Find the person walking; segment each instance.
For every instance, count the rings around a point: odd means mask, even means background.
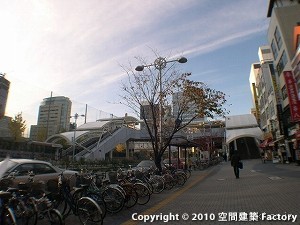
[[[234,169],[234,173],[236,177],[236,179],[239,179],[239,167],[240,157],[237,150],[236,149],[231,157],[231,165]]]

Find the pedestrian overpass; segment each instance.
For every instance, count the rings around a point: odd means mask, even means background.
[[[136,118],[128,116],[124,116],[126,117],[110,118],[86,123],[80,126],[76,129],[72,131],[56,134],[48,138],[45,142],[52,143],[57,143],[70,147],[63,149],[60,153],[60,158],[67,157],[71,157],[77,160],[81,158],[88,159],[105,159],[106,154],[112,152],[115,148],[117,144],[126,144],[128,140],[138,138],[141,132],[135,127],[140,123]]]

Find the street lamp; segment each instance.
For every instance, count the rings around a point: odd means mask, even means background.
[[[82,114],[82,115],[77,114],[79,113],[75,113],[74,116],[70,116],[70,118],[74,118],[75,119],[74,126],[75,126],[74,128],[73,143],[73,154],[72,158],[74,162],[75,158],[75,154],[76,144],[75,140],[76,136],[77,124],[77,120],[79,116],[84,117],[86,116]]]
[[[170,60],[166,60],[166,58],[162,57],[158,57],[154,62],[153,64],[145,65],[141,65],[136,67],[135,70],[139,72],[143,71],[145,67],[149,67],[154,66],[158,71],[159,93],[159,130],[160,150],[162,147],[162,123],[163,125],[162,118],[163,101],[162,86],[162,70],[166,67],[167,63],[176,62],[182,63],[186,63],[187,62],[187,58],[183,57],[176,59]]]

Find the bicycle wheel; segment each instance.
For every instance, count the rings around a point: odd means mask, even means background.
[[[82,197],[88,197],[94,200],[98,204],[102,211],[102,215],[103,219],[105,218],[106,214],[106,205],[102,197],[98,192],[85,190],[83,189],[78,189],[73,193],[72,197],[74,202],[76,202]]]
[[[51,225],[64,225],[65,223],[62,215],[58,210],[54,209],[49,209],[51,210],[48,210],[47,214],[48,220]]]
[[[165,183],[165,189],[167,190],[171,190],[174,186],[173,177],[169,174],[164,174],[163,176]]]
[[[95,201],[96,201],[97,205],[98,204],[102,211],[102,216],[103,220],[105,218],[107,209],[106,208],[106,204],[102,197],[99,193],[90,191],[88,192],[87,192],[85,196],[88,197],[89,197]]]
[[[77,208],[77,212],[76,212],[80,220],[81,224],[85,225],[91,223],[96,223],[101,222],[101,224],[103,220],[101,208],[99,206],[94,200],[88,197],[83,197],[78,200],[76,210]]]
[[[186,182],[188,178],[187,174],[182,170],[178,170],[174,173],[183,177],[185,181]]]
[[[3,223],[0,224],[9,225],[17,225],[16,218],[14,213],[12,209],[11,208],[3,207],[2,212],[1,216],[0,214],[1,219],[3,219]]]
[[[191,176],[191,170],[190,169],[186,169],[185,171],[184,169],[184,171],[186,175],[188,180]]]
[[[135,205],[136,205],[138,199],[138,195],[133,185],[133,184],[129,183],[131,184],[123,184],[121,187],[124,189],[125,193],[125,201],[124,205],[128,208],[130,208],[134,206]]]
[[[174,176],[176,186],[183,186],[184,185],[186,181],[185,177],[181,174],[180,173],[178,174],[174,174],[173,178]]]
[[[105,202],[107,211],[111,213],[116,213],[120,211],[121,211],[124,206],[125,202],[125,197],[119,189],[107,187],[102,193],[102,195],[104,202]]]
[[[36,225],[37,221],[37,211],[35,203],[32,201],[27,200],[26,202],[18,198],[12,198],[10,202],[11,209],[13,210],[17,224],[20,225]]]
[[[147,186],[145,184],[141,183],[135,183],[134,185],[135,191],[136,191],[138,195],[138,199],[137,202],[139,205],[143,205],[149,202],[150,198],[151,195],[149,190]]]
[[[65,218],[69,215],[71,211],[71,207],[70,206],[66,200],[62,198],[63,199],[58,199],[54,201],[52,201],[53,205],[53,207],[59,211],[63,217],[64,218]]]
[[[153,176],[155,177],[151,177],[149,180],[149,183],[152,185],[153,189],[153,193],[161,193],[164,189],[164,185],[165,187],[163,179],[157,176]]]
[[[30,198],[25,202],[26,210],[26,212],[25,212],[27,219],[26,225],[36,225],[38,220],[38,211],[37,206],[34,199]]]
[[[137,183],[141,183],[147,186],[150,192],[150,194],[153,194],[153,187],[146,179],[140,180],[142,179],[137,179],[135,180]]]
[[[59,193],[53,193],[49,196],[48,196],[51,202],[52,202],[53,208],[57,209],[61,214],[64,218],[68,216],[71,210],[70,206],[69,205],[62,195]]]

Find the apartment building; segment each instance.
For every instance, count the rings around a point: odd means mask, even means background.
[[[278,118],[281,118],[281,100],[280,94],[277,87],[278,80],[276,74],[273,63],[273,57],[269,46],[260,46],[258,52],[259,62],[252,64],[251,69],[249,81],[250,81],[251,88],[253,99],[253,104],[255,107],[255,115],[259,125],[264,132],[265,138],[270,138],[275,139],[280,137],[282,131]]]
[[[66,131],[69,131],[70,125],[70,121],[71,109],[72,103],[69,98],[62,96],[55,97],[51,97],[43,99],[42,103],[40,104],[38,118],[37,125],[31,125],[30,138],[33,140],[44,141],[48,137],[55,134]]]
[[[263,147],[270,146],[274,150],[287,151],[287,158],[295,159],[295,144],[293,144],[298,132],[300,142],[300,131],[299,127],[300,117],[299,85],[300,87],[299,70],[299,42],[300,30],[299,26],[300,22],[300,1],[290,0],[270,0],[267,15],[270,20],[267,36],[268,46],[259,47],[259,56],[260,62],[252,64],[249,79],[253,96],[254,111],[260,126],[264,133],[264,138]]]
[[[300,1],[284,0],[270,0],[267,16],[270,18],[270,23],[267,36],[268,36],[268,42],[271,47],[271,49],[274,59],[274,66],[278,82],[278,89],[281,99],[282,113],[283,133],[286,138],[291,137],[298,129],[298,122],[300,119],[300,107],[298,99],[298,91],[294,84],[300,82],[298,77],[293,76],[292,61],[296,53],[294,38],[294,32],[295,28],[299,27],[300,17]],[[294,79],[297,78],[298,81]]]

